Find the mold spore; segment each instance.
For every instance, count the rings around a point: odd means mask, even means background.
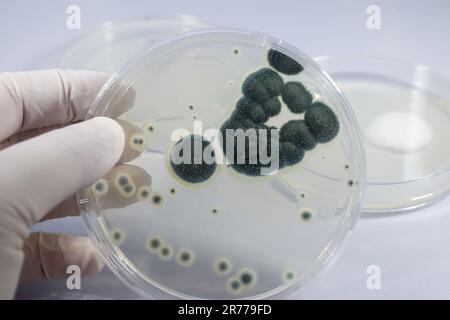
[[[170,158],[170,164],[175,174],[184,181],[190,183],[200,183],[209,179],[215,171],[217,166],[215,160],[213,151],[209,154],[212,158],[212,163],[207,162],[204,157],[205,149],[211,150],[211,143],[200,135],[191,134],[181,139],[173,146]],[[188,152],[187,157],[183,152]]]
[[[286,55],[274,49],[270,49],[267,56],[269,64],[277,71],[287,75],[295,75],[303,71],[303,66],[299,63],[293,59]]]
[[[339,122],[334,112],[326,104],[319,102],[311,104],[310,108],[306,111],[304,120],[307,126],[318,143],[325,143],[330,141],[338,135],[339,129]]]
[[[230,261],[226,258],[224,257],[218,257],[213,263],[213,264],[212,268],[215,273],[221,276],[224,276],[229,274],[232,270],[232,265]]]
[[[108,191],[109,187],[108,182],[104,179],[99,179],[92,187],[92,189],[95,195],[100,196],[101,196],[105,195]]]
[[[280,132],[280,141],[288,141],[294,143],[298,147],[304,149],[308,151],[313,149],[317,144],[316,140],[308,128],[303,120],[290,120],[281,127]]]
[[[311,104],[313,99],[311,94],[305,87],[302,83],[298,82],[287,82],[284,86],[282,92],[282,99],[292,113],[300,114],[304,112],[309,108]]]
[[[247,76],[242,85],[242,91],[244,95],[254,101],[259,103],[263,103],[275,97],[280,95],[283,89],[283,80],[278,73],[273,70],[269,68],[263,68],[255,72],[254,72]]]
[[[177,253],[176,260],[179,265],[187,267],[192,266],[195,260],[195,255],[193,251],[189,249],[182,249]]]
[[[151,196],[151,199],[152,203],[156,206],[160,206],[163,202],[164,199],[163,198],[162,194],[161,194],[157,192],[153,192]]]
[[[147,238],[146,247],[150,253],[157,253],[164,244],[163,239],[160,237],[156,235],[154,235]]]

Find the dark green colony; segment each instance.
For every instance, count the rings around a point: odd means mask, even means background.
[[[297,62],[293,59],[282,53],[271,48],[268,52],[268,59],[269,63],[272,67],[278,71],[287,75],[294,75],[299,73],[303,71],[302,65]]]
[[[321,143],[325,143],[330,141],[338,135],[339,129],[339,122],[334,112],[326,105],[322,103],[318,102],[312,104],[305,114],[305,121],[306,125],[309,129],[317,142]]]
[[[306,150],[312,150],[317,144],[316,140],[308,128],[303,120],[290,120],[281,127],[280,132],[280,141],[288,141],[294,143],[297,147],[302,148]]]
[[[259,103],[263,103],[275,97],[280,95],[283,89],[283,80],[278,73],[273,70],[269,68],[263,68],[259,70],[248,75],[244,81],[242,87],[242,91],[244,95],[254,101]]]
[[[258,124],[251,121],[251,120],[235,114],[222,125],[221,130],[223,137],[222,146],[224,153],[233,168],[240,173],[251,176],[259,176],[262,174],[261,169],[270,167],[271,163],[266,164],[261,161],[261,157],[271,157],[272,150],[271,145],[271,128],[263,124]],[[227,129],[230,129],[233,136],[228,136],[228,139],[233,139],[234,143],[234,148],[232,152],[232,158],[227,153]],[[266,137],[267,147],[265,151],[259,148],[260,144],[260,140],[263,136]],[[237,136],[244,133],[243,141],[240,141]],[[241,128],[243,132],[236,131]],[[257,156],[254,158],[251,157],[252,154]]]
[[[287,141],[284,141],[280,142],[279,150],[279,154],[280,168],[281,168],[294,165],[300,162],[303,158],[305,153],[304,149],[300,148],[291,142]]]
[[[262,104],[262,107],[268,116],[273,117],[277,115],[281,112],[281,103],[279,98],[277,97],[275,97],[267,101]]]
[[[205,161],[203,154],[205,149],[210,146],[210,142],[203,138],[202,136],[192,134],[185,137],[179,141],[173,146],[170,161],[171,166],[176,175],[188,183],[198,183],[206,181],[212,176],[216,169],[216,163],[214,162],[210,164]],[[184,157],[183,155],[184,151],[190,152],[190,157]],[[175,163],[174,159],[178,159],[182,160],[181,163]],[[195,148],[196,143],[200,144],[202,148]],[[214,157],[213,151],[210,156]],[[195,161],[196,159],[200,161]]]
[[[302,83],[298,82],[289,82],[285,84],[282,93],[282,98],[285,103],[291,112],[296,113],[302,113],[307,110],[307,108],[311,105],[313,98],[310,92],[306,89]]]
[[[266,122],[269,118],[269,116],[261,105],[248,98],[244,96],[237,102],[235,112],[236,115],[241,115],[248,118],[253,121],[257,123],[262,123]]]

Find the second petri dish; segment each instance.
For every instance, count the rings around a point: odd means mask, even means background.
[[[392,213],[409,211],[431,204],[448,195],[450,188],[450,120],[450,80],[433,72],[425,66],[412,64],[402,61],[381,57],[348,55],[350,56],[322,57],[315,59],[331,75],[348,99],[354,111],[364,136],[367,156],[367,181],[363,211],[369,213]]]
[[[195,17],[187,15],[180,15],[178,16],[133,18],[125,20],[108,22],[104,24],[99,28],[86,34],[75,41],[75,43],[68,47],[59,61],[59,67],[66,69],[91,70],[109,72],[118,72],[133,58],[151,45],[169,38],[183,33],[212,27],[212,24],[201,20]]]
[[[126,142],[142,145],[142,155],[127,165],[136,167],[137,176],[114,172],[78,195],[80,207],[91,234],[113,271],[131,287],[145,297],[164,297],[214,299],[279,297],[299,288],[318,273],[330,259],[351,230],[359,215],[365,176],[365,158],[358,127],[349,105],[332,81],[314,61],[296,48],[266,35],[242,31],[212,29],[183,35],[155,45],[106,84],[90,110],[90,117],[116,115],[115,102],[132,90],[136,93],[135,106],[121,118],[142,129],[142,134]],[[294,147],[280,150],[279,155],[286,155],[281,169],[258,175],[254,166],[235,166],[226,156],[222,163],[217,156],[224,153],[221,143],[213,147],[214,165],[205,165],[177,167],[173,159],[174,150],[179,143],[206,138],[206,130],[228,128],[285,128],[285,134],[280,133],[279,145],[292,140]],[[142,189],[139,185],[144,175],[151,175],[152,183]],[[116,204],[112,207],[105,200],[112,191]],[[125,204],[119,201],[129,196],[136,200]],[[291,121],[294,125],[288,131],[285,125]]]

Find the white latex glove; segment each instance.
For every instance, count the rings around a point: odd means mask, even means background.
[[[101,117],[82,122],[86,115],[89,104],[109,76],[102,73],[76,71],[49,70],[0,74],[0,298],[13,298],[18,280],[31,280],[66,276],[67,265],[77,264],[85,275],[96,272],[103,266],[88,238],[46,233],[30,233],[30,228],[36,223],[43,220],[78,214],[74,193],[90,185],[103,176],[121,159],[136,157],[123,152],[127,134],[119,123],[112,119]],[[130,109],[134,101],[134,92],[129,93],[119,102],[122,111]]]

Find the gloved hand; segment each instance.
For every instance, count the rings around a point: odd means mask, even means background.
[[[79,214],[74,193],[92,184],[111,170],[116,163],[130,160],[140,153],[126,147],[127,136],[140,129],[102,116],[81,122],[85,117],[90,103],[108,78],[107,74],[93,72],[50,70],[0,74],[0,299],[13,298],[18,280],[31,280],[66,276],[66,266],[74,264],[79,266],[83,274],[95,273],[102,268],[102,263],[97,256],[96,250],[87,238],[45,233],[30,233],[30,228],[39,221]],[[135,93],[131,90],[117,104],[118,115],[132,107]],[[144,179],[143,184],[148,184],[151,179]]]

